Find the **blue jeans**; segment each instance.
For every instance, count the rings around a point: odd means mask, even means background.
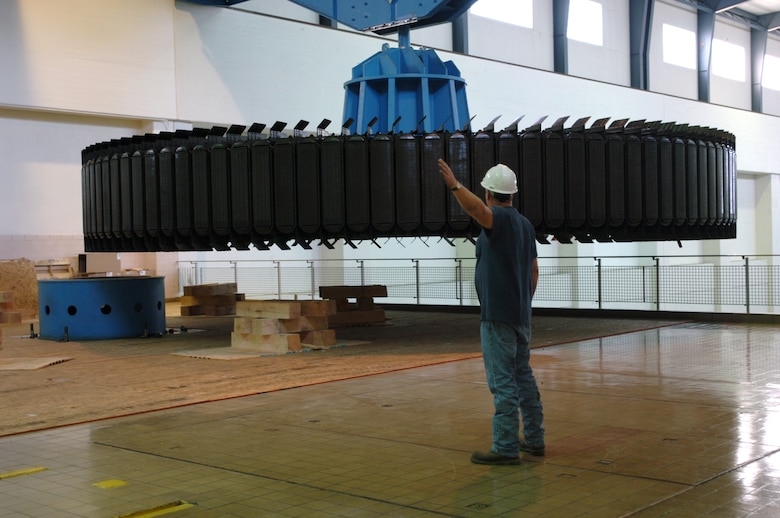
[[[543,411],[538,387],[529,363],[531,326],[526,324],[517,326],[495,321],[482,321],[480,329],[483,356],[488,386],[494,397],[495,414],[492,421],[493,437],[492,451],[502,455],[514,457],[519,455],[519,418],[522,417],[524,438],[529,447],[544,447]]]

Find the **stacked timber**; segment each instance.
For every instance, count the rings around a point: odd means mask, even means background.
[[[383,285],[368,285],[364,286],[321,286],[319,290],[321,298],[336,300],[337,313],[330,318],[331,326],[340,326],[363,325],[378,323],[383,323],[386,319],[384,309],[374,304],[374,297],[387,297],[387,287]]]
[[[181,299],[181,316],[189,316],[200,315],[215,316],[234,315],[236,312],[236,302],[245,298],[243,294],[237,293],[237,283],[210,283],[183,287],[184,295]]]
[[[14,299],[13,292],[9,291],[0,291],[0,323],[18,323],[22,321],[22,316],[21,312],[16,310],[14,303]]]
[[[318,349],[336,345],[335,331],[329,328],[329,317],[335,313],[335,302],[330,300],[314,301],[283,301],[277,300],[247,301],[236,302],[236,317],[234,321],[234,330],[231,336],[231,347],[263,353],[274,354],[283,354],[308,348]]]

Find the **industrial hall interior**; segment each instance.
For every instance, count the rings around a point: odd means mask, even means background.
[[[780,0],[2,0],[0,4],[0,404],[0,517],[592,517],[780,517],[780,41]],[[509,220],[528,223],[523,255],[537,249],[522,272],[539,272],[530,307],[530,365],[538,390],[522,389],[508,406],[519,407],[520,454],[502,448],[503,386],[495,381],[495,330],[528,323],[498,320],[481,283],[487,278],[503,289],[527,277],[513,268],[485,271],[511,248],[494,246]],[[487,171],[509,172],[500,186],[488,182]]]

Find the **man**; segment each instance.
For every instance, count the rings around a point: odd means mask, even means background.
[[[492,421],[493,439],[491,450],[487,452],[474,452],[471,458],[472,463],[493,465],[520,464],[519,452],[542,456],[545,450],[542,406],[537,384],[530,366],[531,302],[538,280],[538,269],[535,232],[531,223],[512,206],[512,195],[518,191],[515,173],[507,166],[500,164],[488,169],[481,183],[485,191],[485,202],[457,181],[449,165],[441,158],[438,163],[440,174],[460,205],[482,228],[476,244],[477,265],[475,275],[475,282],[481,309],[480,336],[488,386],[494,398],[495,413]],[[519,417],[523,420],[524,441],[519,438]]]

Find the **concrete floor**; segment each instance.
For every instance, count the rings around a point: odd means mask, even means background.
[[[212,517],[373,516],[421,517],[452,516],[653,517],[657,516],[780,517],[780,327],[763,324],[684,323],[618,334],[606,332],[613,325],[603,320],[604,336],[535,349],[531,357],[545,407],[547,456],[525,458],[521,466],[482,466],[469,463],[470,452],[489,448],[492,406],[479,356],[298,387],[0,437],[0,516],[67,517],[150,516]],[[424,314],[410,314],[403,340],[420,345],[449,341],[447,326],[423,327]],[[450,314],[452,332],[463,332],[459,325],[475,315]],[[11,377],[0,377],[5,394]],[[55,377],[57,365],[42,370]],[[94,398],[111,397],[101,389]],[[340,361],[357,361],[346,354]]]

